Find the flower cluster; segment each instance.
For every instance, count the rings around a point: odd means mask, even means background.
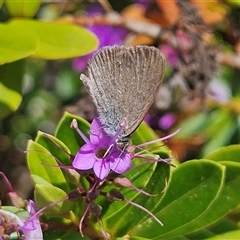
[[[80,194],[85,199],[86,205],[85,210],[79,222],[79,229],[82,236],[84,231],[83,226],[88,224],[83,224],[89,214],[93,214],[97,219],[101,227],[100,215],[101,207],[95,204],[94,201],[100,194],[111,201],[123,201],[136,207],[137,207],[146,212],[161,225],[163,225],[161,221],[148,210],[142,206],[139,205],[124,198],[124,196],[117,189],[113,189],[107,192],[103,190],[105,182],[112,182],[117,187],[124,187],[131,188],[139,192],[148,196],[152,196],[152,195],[144,191],[133,186],[128,178],[121,176],[130,169],[132,160],[136,157],[137,158],[153,161],[164,162],[170,164],[171,159],[161,159],[160,157],[146,158],[142,155],[143,149],[141,148],[149,144],[147,143],[136,146],[130,144],[125,146],[123,149],[118,146],[117,141],[120,135],[122,129],[121,126],[114,136],[110,136],[106,134],[103,127],[98,118],[95,118],[92,123],[90,129],[90,135],[89,139],[84,135],[78,127],[77,121],[74,119],[72,122],[71,127],[77,131],[85,143],[79,150],[73,160],[72,164],[73,168],[81,174],[85,174],[86,178],[90,185],[89,189],[85,190],[79,189],[79,194],[70,194],[70,199],[74,200],[75,196],[79,197]],[[175,134],[174,133],[166,137],[149,142],[151,144],[160,140],[164,140]],[[102,227],[102,232],[105,237],[107,235]],[[140,149],[141,150],[134,153],[136,149]]]
[[[9,192],[9,196],[12,202],[17,208],[20,212],[26,210],[27,214],[26,216],[20,217],[14,213],[4,209],[0,209],[0,239],[14,239],[35,240],[39,240],[43,239],[43,235],[41,227],[40,222],[37,215],[35,215],[36,211],[36,207],[34,202],[32,200],[26,201],[19,197],[16,192],[14,192],[12,187],[5,175],[1,171],[0,174],[3,178],[7,184],[10,190]]]
[[[136,158],[153,161],[165,162],[169,164],[171,159],[151,158],[147,158],[142,155],[143,147],[158,140],[136,146],[129,143],[123,148],[119,147],[118,140],[122,130],[122,125],[113,137],[106,134],[103,127],[98,118],[94,118],[90,128],[90,134],[89,139],[81,132],[75,119],[72,122],[71,127],[77,131],[85,142],[74,157],[72,162],[72,166],[65,166],[60,164],[60,167],[66,170],[72,178],[76,178],[74,182],[76,185],[76,189],[71,190],[66,197],[45,206],[36,212],[35,204],[32,200],[26,201],[19,197],[12,187],[3,173],[1,175],[9,187],[9,196],[14,205],[21,210],[26,210],[27,214],[25,217],[20,217],[16,214],[8,211],[4,209],[0,209],[0,239],[12,238],[14,235],[18,239],[23,239],[28,240],[35,239],[39,240],[43,239],[43,235],[39,219],[39,216],[49,207],[55,206],[59,203],[67,201],[78,201],[82,199],[86,205],[80,218],[74,214],[67,216],[73,222],[79,224],[79,231],[83,237],[84,233],[95,238],[102,238],[107,239],[109,234],[104,231],[101,220],[101,206],[97,205],[95,202],[99,195],[103,196],[111,201],[122,201],[138,208],[150,215],[157,222],[161,225],[163,225],[159,219],[147,209],[140,205],[125,198],[117,188],[130,188],[148,196],[154,196],[134,186],[123,174],[127,172],[131,167],[132,160]],[[89,215],[95,216],[100,226],[101,231],[95,231],[89,221]],[[88,187],[81,186],[77,175],[85,178],[89,185]],[[106,191],[105,185],[111,183],[116,187]],[[164,140],[172,136],[172,134],[159,140]],[[140,151],[135,151],[137,149]]]
[[[130,168],[131,162],[131,157],[130,153],[124,151],[119,149],[116,144],[115,138],[107,135],[103,130],[102,126],[96,117],[91,124],[90,133],[90,139],[88,139],[80,132],[81,135],[84,139],[86,143],[80,149],[74,159],[73,164],[72,162],[74,168],[80,170],[86,170],[93,169],[95,175],[101,180],[107,177],[110,171],[111,170],[119,174],[123,174]],[[75,128],[80,131],[76,125]]]

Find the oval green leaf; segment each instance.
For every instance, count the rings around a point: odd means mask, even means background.
[[[178,234],[186,232],[194,232],[216,222],[217,221],[222,218],[236,208],[240,203],[240,191],[237,190],[240,185],[240,164],[232,162],[221,162],[226,168],[226,176],[224,180],[224,184],[222,189],[216,200],[209,204],[209,208],[205,212],[201,214],[192,221],[187,224],[180,229],[177,230]]]
[[[67,195],[63,190],[52,185],[42,185],[36,184],[35,187],[35,191],[34,193],[35,197],[35,201],[37,205],[38,208],[43,208],[52,203],[59,202],[54,205],[47,207],[44,211],[44,216],[46,216],[50,218],[53,217],[61,218],[64,214],[65,215],[67,216],[66,212],[71,211],[72,206],[73,202],[67,201],[63,199],[66,199]]]
[[[58,164],[55,158],[52,154],[39,144],[34,142],[35,141],[30,140],[28,144],[27,153],[27,161],[28,167],[31,173],[31,174],[39,176],[55,186],[56,186],[62,189],[67,192],[69,191],[69,188],[63,173]]]
[[[17,92],[13,90],[8,88],[0,82],[0,93],[1,91],[0,98],[0,110],[1,110],[0,114],[0,118],[4,117],[9,113],[16,110],[20,104],[22,99],[22,96]]]
[[[57,230],[51,231],[53,230],[48,230],[44,232],[44,240],[51,240],[55,239],[60,240],[88,240],[90,239],[86,236],[82,237],[79,232],[74,232],[67,230]]]
[[[0,70],[1,74],[0,79],[0,94],[1,92],[0,99],[0,118],[2,118],[14,111],[16,111],[20,104],[22,99],[22,84],[24,72],[25,62],[22,58],[22,60],[20,60],[5,64],[0,66]]]
[[[151,211],[162,196],[162,192],[169,177],[170,169],[169,165],[164,163],[160,163],[156,164],[151,163],[149,164],[145,164],[135,167],[131,170],[125,174],[131,181],[133,185],[151,194],[158,194],[155,196],[147,196],[139,192],[129,188],[120,190],[124,196],[124,198],[136,203]],[[108,233],[110,233],[113,239],[126,235],[130,230],[139,225],[139,222],[144,218],[150,217],[145,211],[126,203],[122,202],[114,202],[110,204],[106,201],[99,204],[103,207],[102,219],[105,228]]]
[[[211,137],[211,138],[204,146],[202,150],[202,155],[204,156],[209,153],[227,144],[231,138],[233,134],[236,130],[236,126],[233,120],[231,115],[225,114],[226,115],[221,115],[217,116],[219,121],[217,124],[216,121],[209,125],[217,125],[217,127],[215,126],[211,128],[208,125],[208,128],[204,131],[210,135],[210,132],[212,132]],[[215,137],[212,138],[212,135],[213,136]],[[218,118],[222,117],[221,118],[221,119]]]
[[[240,239],[240,230],[234,230],[236,231],[232,231],[217,235],[213,237],[208,238],[208,240],[232,240],[236,239],[234,240]]]
[[[234,145],[232,145],[224,147],[222,147],[213,152],[209,154],[204,158],[209,159],[216,161],[231,161],[240,163],[240,145],[238,144]]]
[[[15,61],[20,59],[25,58],[35,53],[38,46],[38,44],[39,40],[37,35],[32,31],[27,31],[25,30],[23,25],[23,28],[19,28],[17,25],[7,24],[0,24],[0,32],[5,34],[0,34],[0,64],[2,64]]]
[[[9,0],[5,0],[5,3],[8,10],[11,16],[16,17],[32,17],[35,15],[41,4],[41,0],[36,0],[32,1],[26,0],[17,1]]]
[[[77,119],[79,129],[87,136],[89,135],[89,129],[90,125],[87,121],[80,117],[69,113],[65,111],[64,115],[59,122],[57,129],[55,134],[56,138],[60,139],[70,150],[72,154],[76,154],[80,147],[85,143],[76,130],[71,128],[70,126],[73,119]]]
[[[45,133],[39,131],[35,140],[35,142],[39,144],[45,148],[57,159],[63,164],[66,166],[70,165],[71,163],[70,155],[71,153],[67,146],[57,138],[49,134]]]
[[[90,32],[84,28],[80,26],[74,25],[69,23],[47,22],[41,22],[36,20],[18,19],[10,21],[10,25],[19,29],[19,31],[32,33],[38,36],[39,40],[37,51],[31,56],[46,59],[56,59],[71,58],[80,56],[85,55],[95,50],[98,45],[98,41],[96,37]]]
[[[225,167],[212,161],[206,160],[193,160],[180,165],[177,169],[173,171],[169,184],[162,198],[151,211],[164,223],[163,227],[159,226],[156,222],[148,218],[142,220],[140,225],[135,226],[128,234],[131,236],[135,236],[144,237],[150,239],[160,239],[162,238],[167,239],[181,236],[188,232],[182,231],[182,228],[189,223],[205,212],[216,199],[219,195],[221,190],[222,190],[225,176]]]

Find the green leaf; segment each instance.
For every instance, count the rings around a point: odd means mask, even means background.
[[[125,189],[121,189],[121,192],[124,196],[124,198],[132,201],[150,210],[155,206],[156,202],[161,198],[163,189],[165,188],[166,181],[168,180],[170,171],[169,169],[169,165],[162,163],[151,163],[137,166],[132,169],[125,174],[128,179],[130,179],[133,185],[151,194],[157,194],[157,196],[150,197],[138,192],[138,191],[127,188]],[[140,209],[136,207],[126,203],[122,202],[114,202],[110,204],[106,199],[104,202],[100,202],[100,205],[103,207],[102,218],[106,231],[109,232],[114,239],[118,237],[126,235],[128,231],[138,225],[141,220],[145,217],[150,217],[147,213]]]
[[[70,152],[66,145],[57,138],[49,134],[45,133],[39,131],[35,140],[35,142],[39,144],[45,148],[57,159],[64,165],[71,165]]]
[[[31,174],[32,179],[35,184],[44,185],[51,185],[49,182],[40,176],[33,174]]]
[[[49,134],[47,134],[42,132],[38,132],[37,139],[36,137],[35,142],[39,144],[46,149],[54,156],[55,160],[58,160],[59,165],[60,165],[64,167],[70,167],[71,169],[72,164],[72,160],[71,158],[72,156],[69,149],[68,148],[65,144],[55,137]],[[67,183],[70,189],[74,189],[76,187],[74,183],[72,185],[71,180],[75,181],[79,176],[80,175],[74,172],[76,171],[71,170],[71,175],[70,172],[66,170],[62,170],[66,180],[66,185]]]
[[[239,228],[238,223],[233,220],[235,219],[231,220],[230,220],[228,216],[226,216],[217,222],[212,225],[206,228],[212,232],[216,235],[222,234],[223,233],[232,231],[240,229]],[[231,219],[231,216],[230,217]]]
[[[6,87],[0,82],[0,93],[1,91],[0,98],[0,109],[2,109],[0,116],[1,118],[6,116],[10,111],[14,111],[17,109],[21,102],[22,98],[22,96],[18,93],[17,92],[10,89]],[[4,106],[1,105],[5,105],[5,109],[6,109],[3,113],[3,110]]]
[[[213,237],[217,235],[221,235],[223,233],[233,231],[239,229],[239,228],[236,223],[231,220],[227,219],[228,218],[224,218],[222,219],[216,223],[215,223],[209,227],[205,228],[193,233],[187,235],[186,237],[189,239],[207,239]]]
[[[234,230],[236,231],[232,231],[224,233],[223,234],[208,238],[208,240],[227,240],[240,239],[240,230]]]
[[[5,34],[0,34],[0,64],[2,64],[15,61],[20,59],[25,58],[35,53],[38,46],[38,44],[39,40],[37,36],[34,32],[26,31],[26,29],[22,29],[17,26],[10,24],[0,24],[0,32]]]
[[[12,17],[32,17],[35,15],[41,4],[41,0],[32,0],[34,1],[24,0],[19,1],[17,0],[5,0],[5,3],[8,10]]]
[[[53,230],[49,230],[44,232],[44,240],[71,240],[77,240],[81,239],[84,240],[88,240],[90,239],[86,236],[82,237],[79,232],[75,232],[63,230],[57,230],[51,231]]]
[[[15,19],[10,22],[10,25],[14,27],[19,29],[19,31],[32,33],[38,36],[39,40],[38,48],[37,49],[33,56],[38,58],[49,59],[55,59],[70,58],[85,55],[91,52],[96,49],[98,45],[98,41],[96,37],[91,33],[83,27],[74,25],[69,23],[46,22],[42,22],[34,20],[20,19]],[[27,42],[32,42],[28,40]]]
[[[222,147],[211,153],[204,157],[207,159],[210,159],[216,161],[231,161],[240,163],[240,145],[238,144],[236,145],[232,145],[224,147]]]
[[[205,134],[210,138],[216,134],[223,128],[224,128],[225,124],[231,122],[231,123],[233,122],[233,118],[232,113],[231,115],[229,111],[224,111],[220,109],[216,109],[218,110],[215,110],[208,115],[207,116],[207,122],[206,126],[204,130]]]
[[[22,98],[21,93],[22,89],[22,85],[24,70],[25,62],[24,60],[21,60],[6,64],[0,66],[0,70],[1,74],[0,79],[0,93],[1,91],[0,100],[0,118],[2,118],[6,116],[17,109],[19,106],[21,102]]]
[[[226,4],[227,3],[233,6],[234,7],[238,7],[239,9],[240,5],[240,2],[235,0],[226,0]]]
[[[240,164],[239,164],[232,162],[221,162],[222,164],[226,166],[226,176],[222,190],[218,197],[205,212],[190,223],[186,226],[193,231],[195,231],[202,228],[207,226],[217,221],[226,215],[240,204],[240,191],[236,190],[240,185]]]
[[[85,143],[83,140],[76,131],[70,127],[72,120],[75,119],[77,120],[79,129],[87,136],[89,135],[89,129],[90,125],[87,121],[82,118],[72,114],[65,112],[57,127],[57,129],[55,135],[56,137],[66,144],[66,145],[70,150],[72,154],[76,154],[80,147]]]
[[[187,225],[193,221],[208,210],[211,205],[217,198],[222,190],[225,176],[225,167],[212,161],[206,160],[193,160],[180,165],[177,169],[173,171],[169,184],[162,198],[151,211],[165,224],[162,228],[154,220],[145,219],[128,233],[131,236],[135,236],[144,237],[150,239],[159,239],[163,238],[166,239],[178,237],[192,231],[192,225],[190,229]]]
[[[205,126],[205,122],[207,121],[207,115],[204,113],[200,113],[182,122],[180,126],[181,130],[177,135],[176,137],[179,138],[186,138],[191,136],[202,131],[203,130]]]
[[[230,115],[231,114],[217,114],[216,119],[217,117],[218,121],[219,122],[213,121],[211,125],[210,123],[207,129],[205,129],[205,132],[209,134],[211,137],[210,141],[207,142],[204,147],[202,151],[203,156],[228,143],[236,129],[236,125]]]
[[[67,213],[72,209],[73,202],[69,201],[64,200],[67,196],[67,195],[63,190],[52,185],[51,184],[47,185],[43,184],[43,185],[36,184],[35,187],[35,191],[34,193],[35,197],[35,201],[37,205],[40,209],[45,207],[49,205],[49,204],[56,203],[51,206],[47,207],[44,211],[44,216],[46,216],[50,218],[56,217],[61,219],[64,214],[65,218],[69,218]],[[61,201],[59,200],[63,200],[65,201]]]
[[[14,206],[1,206],[1,210],[2,209],[6,211],[10,212],[16,215],[21,218],[28,218],[29,214],[26,210],[18,208]]]
[[[28,167],[32,175],[37,175],[41,177],[47,181],[55,186],[59,187],[68,193],[69,189],[69,188],[63,173],[59,166],[58,165],[55,158],[52,154],[39,144],[34,142],[31,139],[28,144],[27,152],[27,161]]]

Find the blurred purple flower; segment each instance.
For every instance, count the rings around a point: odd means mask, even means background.
[[[77,72],[82,72],[86,67],[88,59],[92,56],[92,52],[91,54],[88,54],[78,58],[75,58],[72,63],[72,67],[74,71],[75,70]]]
[[[36,208],[35,203],[31,200],[28,201],[27,209],[29,216],[30,221],[27,219],[22,227],[20,228],[24,234],[26,240],[29,239],[29,240],[34,239],[39,239],[37,240],[43,239],[43,236],[41,227],[40,222],[37,216],[34,217],[34,216],[36,212]]]
[[[219,81],[215,80],[214,80],[210,82],[209,87],[211,96],[218,102],[221,103],[225,103],[229,100],[230,96],[230,92],[228,88],[227,90],[227,87]]]
[[[116,136],[111,137],[106,134],[103,130],[103,126],[102,126],[97,118],[95,118],[92,123],[90,129],[90,140],[83,136],[81,132],[80,133],[86,143],[86,144],[81,147],[74,159],[72,164],[75,169],[82,170],[88,170],[93,168],[93,170],[96,176],[97,177],[102,180],[107,177],[107,176],[111,170],[117,173],[121,174],[125,172],[130,168],[131,162],[131,155],[124,151],[119,149],[116,144]],[[79,133],[79,129],[75,127]]]
[[[181,30],[177,30],[176,35],[176,36],[178,43],[179,47],[183,50],[187,52],[188,52],[195,47],[194,46],[194,45],[189,35],[185,32]]]
[[[160,51],[162,51],[168,61],[170,66],[173,67],[177,67],[178,59],[178,55],[176,49],[175,49],[172,47],[168,45],[163,45],[160,47]]]
[[[175,115],[172,113],[167,113],[165,114],[159,119],[158,124],[161,129],[166,130],[167,130],[172,127],[175,122]]]
[[[125,38],[127,34],[127,30],[124,28],[119,26],[103,25],[91,25],[93,26],[88,26],[87,29],[94,33],[97,36],[99,40],[99,44],[98,49],[99,49],[105,46],[116,45],[122,45]],[[87,63],[87,60],[91,57],[93,53],[74,59],[72,65],[73,69],[78,72],[82,72],[86,67]],[[93,16],[103,12],[103,10],[100,5],[95,5],[90,8],[89,7],[88,14],[89,16]]]
[[[29,218],[26,218],[28,219],[18,217],[17,215],[11,212],[4,210],[0,209],[0,226],[7,231],[9,231],[10,228],[14,231],[18,231],[23,233],[24,237],[25,240],[31,240],[35,239],[39,240],[43,239],[42,229],[41,228],[40,223],[37,217],[38,216],[34,217],[35,211],[35,204],[31,199],[28,203],[27,210],[29,214]],[[6,234],[12,235],[11,234],[11,232],[6,232]]]

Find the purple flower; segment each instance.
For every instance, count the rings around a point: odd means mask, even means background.
[[[41,228],[40,223],[37,217],[34,217],[35,211],[35,204],[31,199],[28,203],[27,210],[29,214],[29,218],[26,219],[18,217],[17,215],[11,212],[4,210],[0,209],[0,225],[4,225],[3,228],[7,230],[12,229],[16,231],[22,232],[25,240],[42,240],[43,236]],[[11,235],[11,232],[6,233]]]
[[[90,140],[85,137],[80,131],[77,127],[75,127],[83,138],[86,144],[81,147],[74,159],[72,164],[75,169],[82,170],[88,170],[92,169],[97,177],[102,180],[107,177],[107,176],[111,170],[117,173],[121,174],[125,172],[130,168],[131,162],[131,156],[129,153],[119,149],[116,144],[116,140],[117,136],[112,137],[108,135],[104,132],[103,127],[97,118],[95,118],[92,123],[90,129]]]
[[[20,228],[24,234],[25,238],[30,240],[32,239],[36,239],[38,240],[43,239],[43,236],[41,227],[40,222],[37,216],[35,218],[34,216],[36,212],[36,208],[35,203],[31,200],[29,200],[27,208],[27,210],[29,214],[29,218],[30,220],[25,221],[23,226]]]
[[[167,130],[172,127],[175,122],[175,115],[171,113],[167,113],[165,114],[159,119],[158,124],[163,130]]]
[[[3,178],[7,185],[9,189],[9,196],[13,204],[19,209],[26,209],[28,213],[28,218],[21,218],[19,217],[15,214],[11,212],[0,209],[0,230],[4,231],[7,235],[11,235],[13,233],[24,234],[24,239],[26,240],[30,240],[34,239],[39,240],[43,239],[43,236],[40,224],[38,217],[35,213],[35,204],[32,200],[26,201],[24,200],[20,197],[18,195],[14,190],[4,173],[0,172],[0,176]],[[10,228],[13,232],[9,231]],[[0,235],[2,235],[1,231]]]
[[[168,61],[170,66],[173,67],[177,67],[178,61],[178,55],[177,50],[172,47],[168,45],[162,45],[160,48],[160,49],[166,57]]]
[[[86,67],[88,59],[90,59],[92,55],[92,53],[90,54],[88,54],[78,58],[75,58],[72,63],[72,67],[74,71],[78,72],[82,72]]]
[[[99,40],[99,44],[98,49],[99,49],[105,46],[116,45],[122,45],[125,38],[127,34],[127,30],[124,28],[120,26],[102,25],[92,25],[87,27],[87,29],[94,33],[98,38]],[[74,59],[72,65],[73,69],[78,72],[82,72],[85,69],[87,64],[87,60],[92,56],[92,53],[87,55]],[[104,12],[100,5],[93,5],[88,11],[88,16],[92,16],[100,14]]]
[[[230,97],[230,93],[229,90],[224,84],[219,81],[215,80],[214,80],[210,82],[209,86],[210,96],[218,102],[224,104],[222,103],[226,103],[229,99]]]
[[[123,44],[123,41],[127,33],[126,29],[122,27],[118,26],[102,25],[92,25],[94,26],[87,27],[87,29],[94,33],[98,38],[99,42],[99,44],[98,49],[99,49],[105,46],[115,45],[119,45]],[[92,55],[92,53],[81,57],[74,59],[72,65],[73,69],[78,72],[82,72],[86,67],[87,63],[87,61]]]

